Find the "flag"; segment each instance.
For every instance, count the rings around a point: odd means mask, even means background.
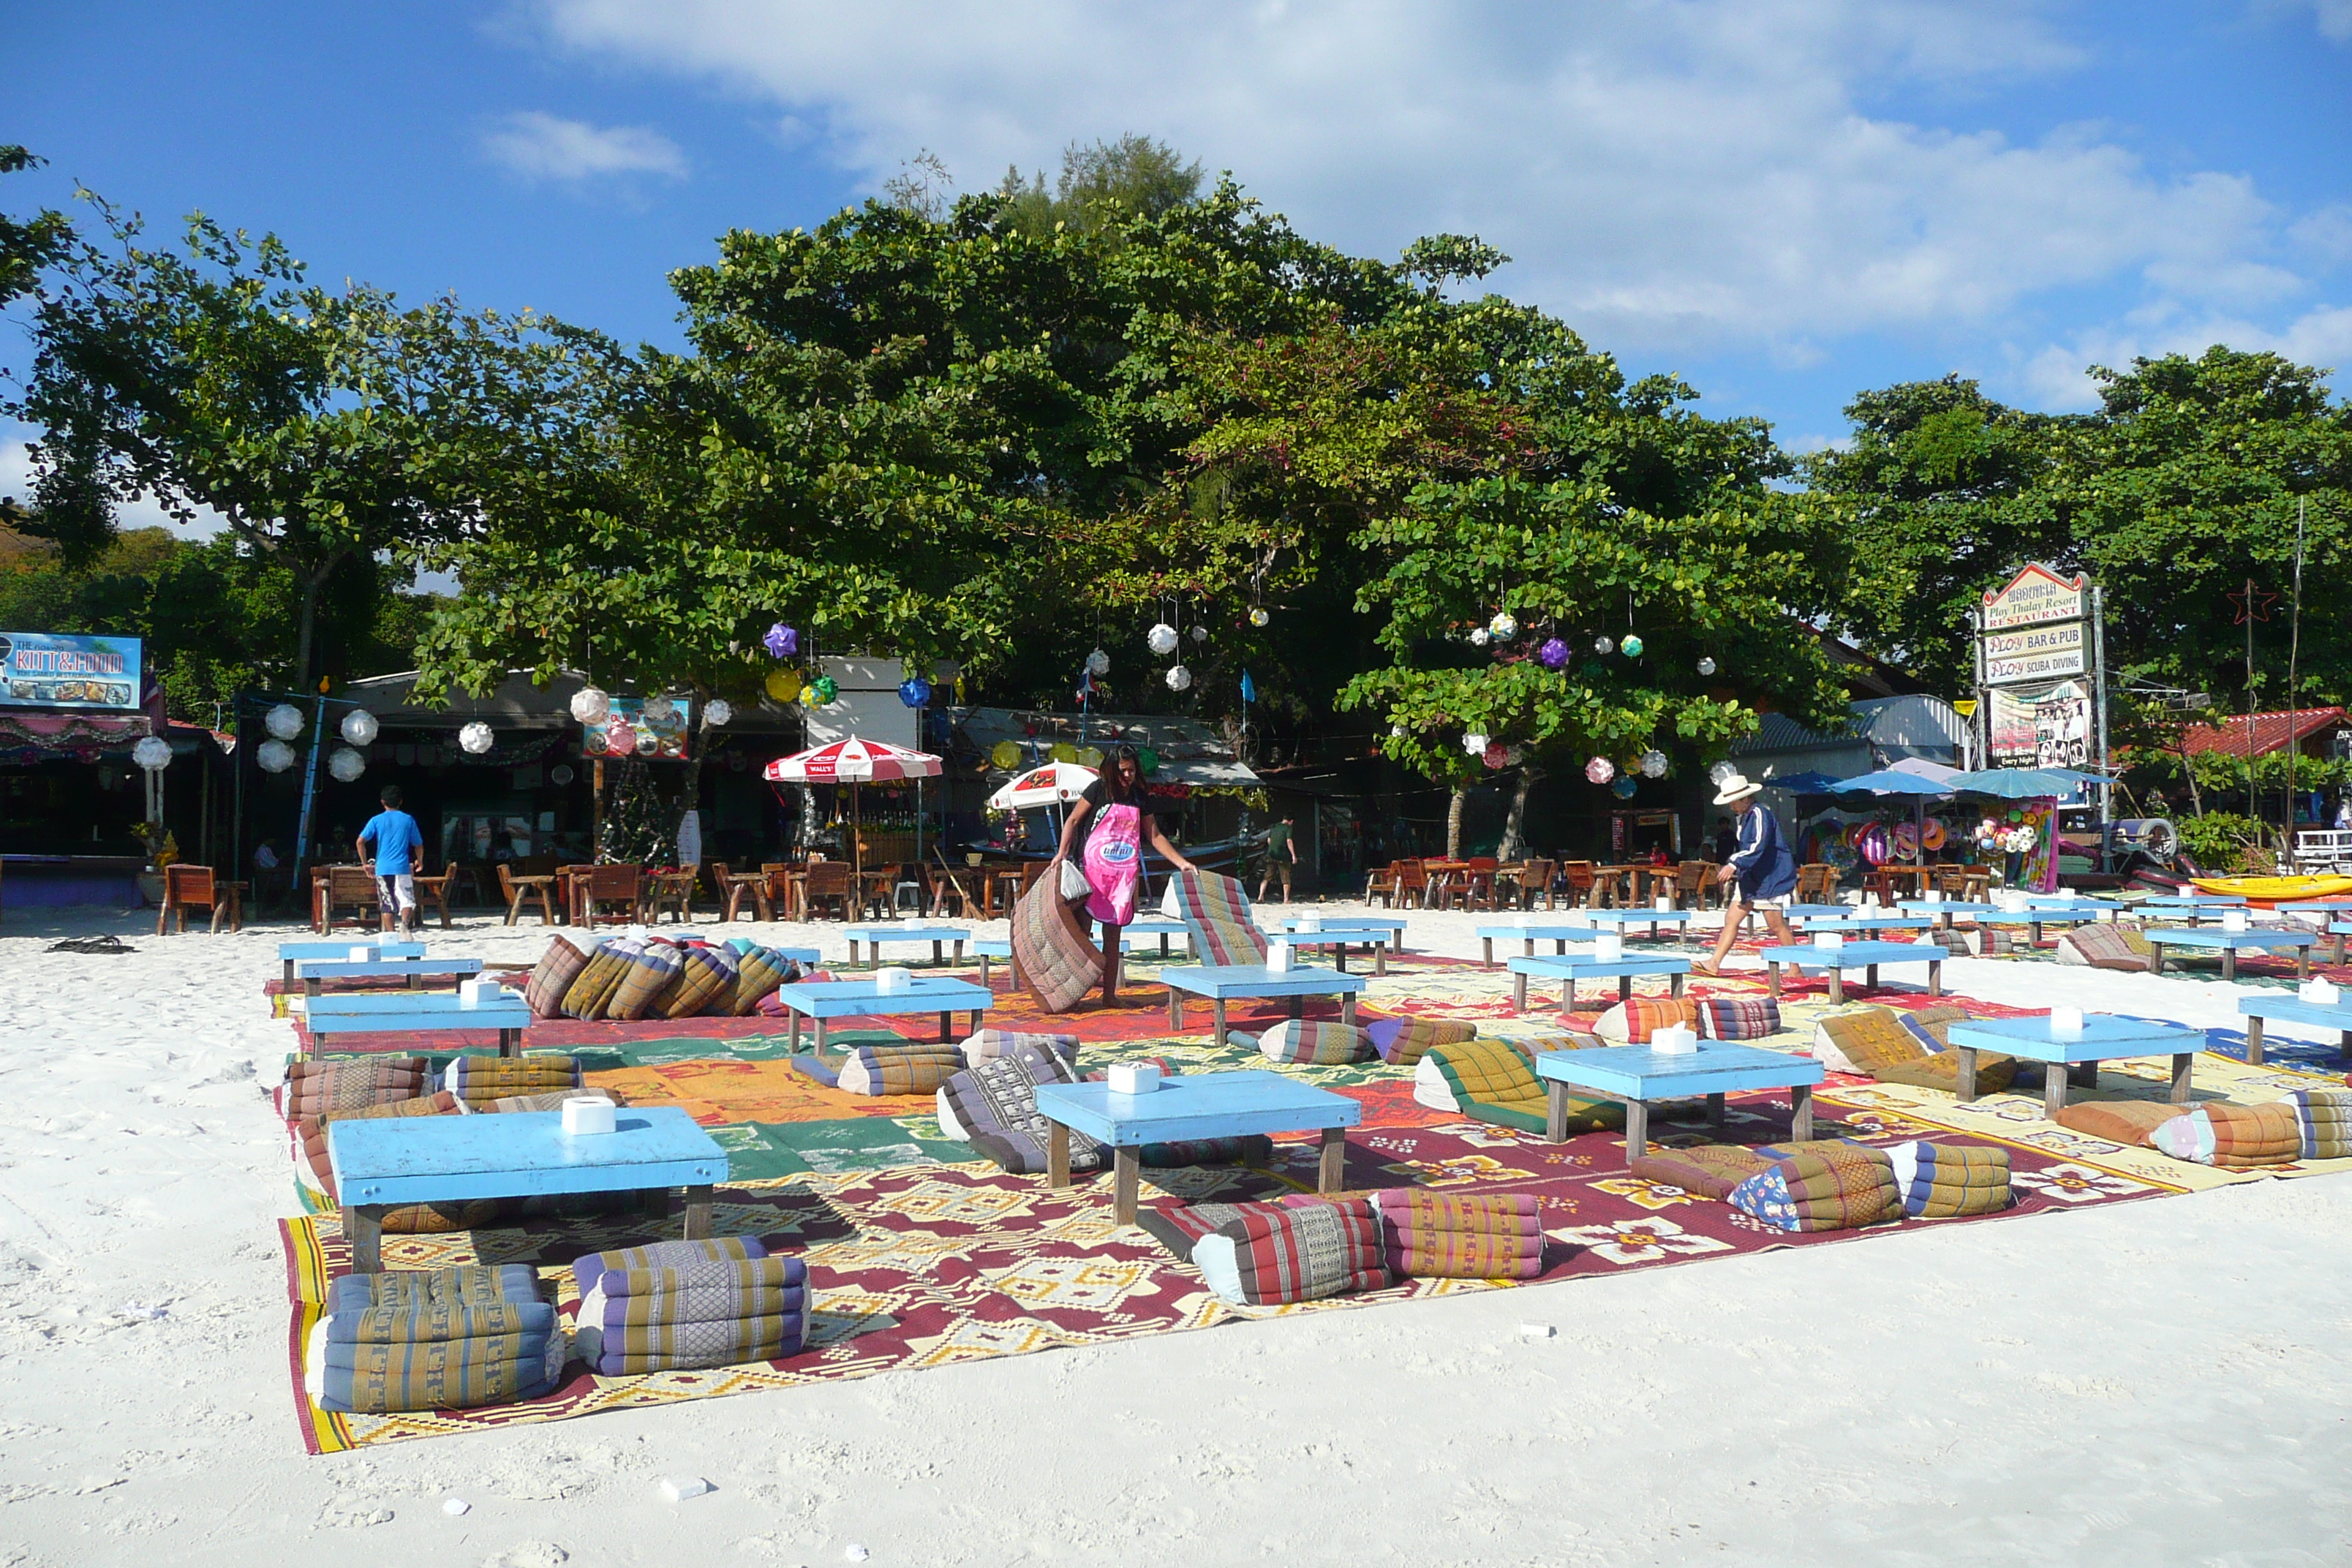
[[[1256,701],[1256,692],[1254,680],[1245,668],[1241,676],[1240,686],[1240,693],[1243,702],[1246,704]]]

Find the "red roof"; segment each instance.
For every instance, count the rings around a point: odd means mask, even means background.
[[[2199,725],[2184,731],[2183,747],[2190,753],[2216,752],[2242,757],[2249,754],[2248,738],[2250,723],[2253,741],[2252,755],[2265,755],[2280,751],[2289,743],[2287,710],[2232,716],[2218,727]],[[2298,742],[2347,722],[2347,710],[2340,705],[2293,710],[2293,742]]]

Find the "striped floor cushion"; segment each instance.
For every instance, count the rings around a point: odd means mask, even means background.
[[[2182,1115],[2184,1108],[2161,1100],[2070,1100],[2054,1118],[2059,1125],[2088,1136],[2128,1147],[2147,1146],[2148,1135],[2158,1127]]]
[[[1958,1059],[1955,1052],[1929,1052],[1911,1060],[1885,1065],[1870,1075],[1877,1081],[1958,1093]],[[1996,1053],[1978,1052],[1976,1087],[1979,1094],[1999,1092],[2011,1088],[2021,1068],[2018,1059]]]
[[[1013,959],[1023,984],[1045,1012],[1052,1014],[1066,1012],[1099,983],[1102,957],[1079,912],[1060,897],[1055,878],[1041,878],[1025,891],[1014,907],[1010,922]]]
[[[575,1351],[600,1375],[617,1376],[775,1360],[798,1353],[804,1344],[812,1303],[807,1267],[803,1259],[767,1256],[752,1258],[709,1258],[652,1268],[604,1271],[578,1304],[573,1324]]]
[[[1288,1019],[1261,1033],[1255,1042],[1259,1052],[1269,1060],[1288,1065],[1343,1065],[1370,1059],[1376,1054],[1369,1034],[1360,1026],[1333,1021]],[[1249,1037],[1236,1033],[1230,1037],[1237,1043],[1249,1045]]]
[[[563,1016],[581,1020],[602,1019],[604,1009],[627,973],[629,952],[635,945],[623,938],[604,942],[583,967],[564,994],[560,1007]]]
[[[339,1276],[330,1282],[322,1313],[330,1343],[402,1343],[546,1331],[557,1326],[557,1310],[541,1296],[535,1270],[526,1264],[478,1265]]]
[[[449,1269],[346,1275],[332,1282],[325,1310],[308,1340],[304,1369],[305,1390],[321,1409],[341,1413],[380,1414],[484,1406],[532,1397],[555,1386],[569,1344],[527,1266],[465,1266]]]
[[[1904,1211],[1891,1160],[1882,1152],[1858,1145],[1824,1146],[1779,1161],[1735,1187],[1727,1200],[1736,1208],[1768,1226],[1786,1231],[1808,1233],[1856,1228],[1900,1218]]]
[[[2283,1102],[2294,1110],[2302,1141],[2302,1160],[2352,1158],[2352,1093],[2343,1089],[2308,1089],[2291,1092]]]
[[[1392,1280],[1385,1262],[1381,1226],[1367,1199],[1351,1199],[1252,1208],[1193,1243],[1190,1260],[1222,1300],[1237,1305],[1275,1306],[1389,1287]]]
[[[638,945],[629,953],[624,975],[604,1006],[604,1018],[634,1022],[650,1016],[667,1016],[661,1008],[667,994],[676,984],[682,969],[682,952],[672,943],[650,941]]]
[[[1078,1036],[983,1028],[965,1039],[958,1048],[967,1066],[997,1057],[1017,1054],[1025,1048],[1047,1051],[1076,1068],[1080,1043]]]
[[[1410,1016],[1375,1020],[1364,1029],[1380,1058],[1392,1066],[1415,1067],[1431,1048],[1438,1046],[1462,1043],[1476,1037],[1476,1025],[1465,1020],[1427,1018]]]
[[[739,952],[736,974],[731,989],[715,994],[705,1008],[706,1013],[748,1016],[760,1010],[761,1001],[773,994],[781,985],[798,983],[805,973],[799,963],[775,949],[753,945]]]
[[[590,963],[590,953],[570,939],[560,935],[551,938],[544,953],[532,971],[524,991],[526,1005],[535,1017],[549,1018],[562,1016],[562,1005],[570,988]]]
[[[1673,1026],[1696,1026],[1697,1003],[1695,999],[1636,997],[1610,1007],[1595,1023],[1594,1032],[1603,1039],[1616,1043],[1647,1044],[1656,1030]]]
[[[1529,1194],[1444,1194],[1404,1187],[1373,1192],[1368,1200],[1380,1223],[1385,1267],[1399,1277],[1485,1279],[1533,1279],[1542,1271],[1543,1237],[1535,1198]]]
[[[584,1082],[579,1060],[570,1056],[529,1056],[512,1058],[467,1054],[452,1058],[442,1075],[441,1087],[463,1100],[468,1110],[485,1108],[500,1098],[577,1089]]]
[[[627,1104],[624,1096],[614,1090],[599,1087],[581,1087],[535,1093],[507,1096],[493,1100],[485,1106],[475,1106],[468,1109],[492,1113],[559,1112],[567,1101],[581,1099],[602,1100],[619,1106]]]
[[[1249,900],[1241,883],[1233,878],[1195,868],[1177,872],[1169,881],[1177,918],[1185,921],[1198,961],[1210,966],[1260,965],[1267,959],[1267,940],[1255,922]]]
[[[572,1269],[574,1286],[583,1297],[600,1287],[607,1273],[684,1268],[706,1262],[764,1258],[768,1252],[757,1237],[739,1236],[727,1237],[659,1243],[583,1255],[574,1259]]]
[[[2147,1135],[2147,1146],[2176,1158],[2219,1168],[2247,1169],[2294,1163],[2303,1157],[2304,1132],[2296,1107],[2284,1100],[2250,1107],[2215,1101],[2179,1114],[2159,1124]]]
[[[1914,1061],[1927,1054],[1927,1047],[1900,1022],[1894,1008],[1874,1005],[1826,1016],[1816,1024],[1811,1054],[1830,1071],[1873,1077],[1880,1067]]]
[[[338,1121],[457,1114],[460,1109],[457,1097],[446,1091],[404,1100],[298,1117],[289,1127],[298,1181],[318,1192],[331,1206],[337,1202],[331,1165],[330,1127]]]
[[[1629,1174],[1637,1179],[1675,1188],[1717,1201],[1726,1201],[1742,1182],[1769,1168],[1772,1162],[1750,1148],[1738,1145],[1701,1144],[1683,1149],[1664,1149],[1654,1146],[1648,1153],[1629,1163]]]
[[[988,1058],[951,1075],[938,1089],[934,1100],[941,1131],[950,1138],[971,1143],[976,1152],[1013,1173],[1034,1174],[1046,1172],[1051,1125],[1037,1110],[1037,1089],[1041,1085],[1074,1082],[1076,1074],[1062,1058],[1049,1050],[1025,1047],[1009,1054]],[[1100,1144],[1074,1130],[1069,1137],[1073,1171],[1094,1171],[1104,1160]]]
[[[2011,1168],[2008,1150],[1996,1147],[1959,1146],[1910,1141],[1884,1150],[1894,1169],[1896,1188],[1906,1216],[1924,1218],[1948,1218],[1997,1212],[2011,1204]]]
[[[740,968],[740,959],[732,950],[719,946],[697,943],[680,948],[680,968],[676,983],[660,1001],[659,1015],[671,1019],[706,1013],[720,996],[731,997]]]
[[[857,1046],[847,1051],[837,1071],[836,1087],[846,1092],[865,1096],[932,1094],[964,1068],[956,1046],[945,1044],[911,1044],[905,1046]]]
[[[1772,998],[1705,998],[1696,1003],[1696,1020],[1701,1038],[1727,1041],[1740,1041],[1762,1038],[1779,1033],[1781,1024],[1779,1003]]]
[[[2137,927],[2116,922],[2102,922],[2078,926],[2060,935],[2055,946],[2059,963],[2128,972],[2146,972],[2154,969],[2154,949]]]
[[[429,1092],[427,1062],[421,1057],[405,1056],[340,1061],[293,1061],[287,1065],[285,1080],[273,1098],[279,1115],[290,1119],[402,1100]]]
[[[1475,1120],[1538,1133],[1547,1131],[1548,1089],[1534,1072],[1532,1058],[1520,1042],[1478,1039],[1433,1048],[1424,1058],[1424,1066],[1434,1063],[1460,1112]],[[1622,1126],[1624,1111],[1622,1102],[1570,1095],[1567,1103],[1567,1129],[1573,1133]]]

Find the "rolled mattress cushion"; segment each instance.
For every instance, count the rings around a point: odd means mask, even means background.
[[[625,1097],[616,1091],[601,1087],[586,1086],[535,1093],[504,1096],[483,1105],[467,1105],[462,1101],[457,1102],[461,1110],[480,1113],[560,1112],[567,1101],[584,1099],[606,1101],[618,1107],[627,1104]]]
[[[633,952],[644,944],[625,939],[607,939],[601,942],[563,994],[559,1011],[563,1016],[585,1021],[601,1019],[608,1004],[625,975]]]
[[[1543,1237],[1533,1194],[1439,1194],[1413,1187],[1377,1190],[1367,1199],[1381,1226],[1385,1268],[1399,1277],[1485,1279],[1533,1279],[1542,1271]]]
[[[1450,1047],[1433,1047],[1414,1065],[1412,1094],[1415,1101],[1431,1109],[1460,1114],[1463,1110],[1451,1079],[1434,1057],[1438,1049]],[[1546,1050],[1591,1048],[1603,1044],[1597,1037],[1580,1032],[1562,1035],[1494,1041],[1458,1042],[1467,1046],[1501,1043],[1530,1059]]]
[[[279,1115],[289,1119],[395,1101],[430,1092],[428,1063],[423,1057],[405,1056],[350,1060],[293,1060],[287,1065],[285,1079],[272,1098]]]
[[[1279,1306],[1388,1287],[1393,1280],[1386,1263],[1381,1225],[1367,1199],[1358,1198],[1251,1208],[1193,1242],[1190,1259],[1214,1293],[1230,1304],[1255,1307]]]
[[[1380,1058],[1393,1066],[1416,1067],[1430,1049],[1439,1046],[1461,1043],[1476,1037],[1476,1026],[1470,1021],[1404,1016],[1371,1021],[1364,1029]]]
[[[330,1127],[336,1121],[457,1114],[460,1108],[457,1099],[445,1090],[401,1100],[298,1118],[289,1124],[289,1136],[297,1182],[323,1196],[330,1205],[336,1201],[332,1171]]]
[[[1100,980],[1101,955],[1081,919],[1059,895],[1057,878],[1040,878],[1022,895],[1012,910],[1010,938],[1015,966],[1022,984],[1046,1014],[1065,1013]]]
[[[1550,1086],[1535,1072],[1535,1058],[1550,1050],[1580,1048],[1579,1040],[1592,1037],[1573,1036],[1540,1041],[1477,1040],[1434,1048],[1423,1061],[1435,1064],[1462,1114],[1483,1122],[1536,1133],[1548,1132]],[[1573,1133],[1623,1126],[1624,1110],[1622,1101],[1569,1094],[1564,1097],[1567,1129]]]
[[[541,1298],[533,1270],[524,1265],[465,1266],[451,1268],[347,1275],[335,1279],[305,1345],[305,1390],[320,1408],[334,1412],[380,1414],[503,1404],[545,1393],[557,1384],[569,1348],[553,1307]]]
[[[1236,1044],[1255,1047],[1265,1058],[1280,1064],[1328,1066],[1346,1065],[1372,1058],[1375,1053],[1370,1036],[1362,1027],[1335,1021],[1287,1019],[1255,1037],[1233,1031],[1228,1037]]]
[[[442,1074],[441,1088],[457,1096],[470,1109],[481,1109],[502,1098],[580,1089],[585,1080],[578,1059],[569,1055],[531,1055],[517,1058],[463,1054],[451,1059]]]
[[[1606,1042],[1645,1045],[1659,1029],[1675,1026],[1696,1027],[1697,1005],[1696,999],[1635,996],[1608,1008],[1596,1021],[1593,1032]]]
[[[756,1258],[711,1258],[646,1269],[606,1270],[579,1302],[572,1326],[574,1351],[602,1375],[627,1375],[778,1359],[799,1352],[806,1342],[812,1302],[806,1262],[799,1258],[763,1257]]]
[[[1024,1049],[1039,1049],[1054,1054],[1075,1069],[1081,1042],[1076,1035],[984,1028],[965,1038],[958,1048],[966,1066],[974,1066],[992,1058],[1013,1055]]]
[[[567,993],[589,963],[598,942],[592,941],[585,948],[565,935],[551,936],[547,949],[534,967],[523,991],[526,1005],[535,1017],[549,1018],[562,1016]]]
[[[683,1268],[701,1263],[761,1259],[768,1254],[758,1237],[740,1236],[692,1241],[666,1242],[583,1255],[575,1260],[572,1270],[575,1287],[583,1297],[601,1287],[606,1274]]]
[[[975,1151],[1013,1173],[1033,1174],[1047,1170],[1052,1123],[1038,1110],[1037,1091],[1040,1086],[1075,1082],[1074,1070],[1057,1055],[1034,1047],[1023,1047],[1011,1054],[987,1058],[949,1077],[935,1092],[935,1107],[944,1136],[971,1143]],[[1073,1171],[1092,1171],[1103,1162],[1101,1144],[1074,1130],[1069,1134],[1070,1164]]]
[[[667,993],[676,985],[682,971],[683,954],[675,944],[658,940],[625,944],[628,949],[622,976],[606,1003],[602,1016],[610,1020],[633,1021],[663,1015],[660,1006]]]
[[[2077,927],[2060,935],[2056,944],[2056,957],[2063,963],[2130,972],[2147,972],[2154,967],[2154,948],[2136,927],[2116,922],[2099,922]]]
[[[1889,1146],[1884,1151],[1893,1167],[1896,1187],[1906,1215],[1919,1218],[1950,1218],[1998,1212],[2011,1204],[2010,1152],[1999,1147],[1953,1145],[1915,1141]]]
[[[1680,1149],[1652,1148],[1649,1152],[1628,1163],[1630,1177],[1718,1201],[1727,1201],[1739,1184],[1769,1168],[1772,1162],[1747,1146],[1723,1144],[1700,1144]]]
[[[1817,1144],[1740,1182],[1727,1199],[1736,1208],[1769,1226],[1790,1232],[1812,1233],[1861,1227],[1900,1218],[1904,1211],[1890,1158],[1880,1150],[1850,1144]]]
[[[749,944],[740,952],[734,983],[730,990],[715,994],[704,1010],[708,1013],[748,1016],[761,1010],[761,1004],[782,985],[799,983],[805,973],[800,963],[773,948]]]
[[[846,1092],[867,1097],[933,1093],[964,1068],[962,1056],[954,1045],[909,1043],[902,1046],[860,1045],[847,1051],[837,1073],[836,1087]]]
[[[1779,1001],[1769,997],[1716,997],[1698,1000],[1695,1005],[1696,1030],[1703,1038],[1722,1041],[1741,1041],[1764,1038],[1778,1033],[1782,1026]]]
[[[679,972],[676,982],[659,1001],[659,1015],[671,1019],[707,1012],[719,998],[730,997],[740,969],[740,961],[732,949],[698,942],[679,947]]]
[[[2303,1090],[2280,1100],[2249,1107],[2216,1101],[2168,1118],[2148,1132],[2146,1144],[2173,1157],[2225,1169],[2246,1169],[2290,1163],[2307,1159],[2343,1157],[2347,1097],[2340,1090]]]
[[[2127,1147],[2148,1147],[2148,1137],[2158,1127],[2184,1114],[2183,1107],[2165,1101],[2137,1100],[2072,1100],[2056,1114],[2057,1124],[2084,1135]]]

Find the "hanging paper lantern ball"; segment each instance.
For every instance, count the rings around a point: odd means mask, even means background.
[[[1642,638],[1636,634],[1629,633],[1622,640],[1620,646],[1624,656],[1630,658],[1641,657],[1644,645]]]
[[[1016,768],[1021,761],[1021,750],[1017,743],[1008,740],[996,742],[990,752],[990,762],[996,769],[1010,770]]]
[[[1191,635],[1196,644],[1204,643],[1208,639],[1210,633],[1205,624],[1196,624],[1191,629]]]
[[[1615,764],[1608,757],[1595,756],[1589,760],[1584,770],[1585,775],[1593,784],[1606,784],[1616,775]]]
[[[836,700],[838,689],[836,681],[829,676],[821,676],[812,684],[820,705],[830,705]]]
[[[1491,742],[1483,749],[1481,760],[1488,770],[1500,770],[1509,763],[1509,748],[1498,742]]]
[[[551,769],[549,775],[551,781],[559,787],[570,784],[577,774],[569,763],[561,763]]]
[[[782,668],[771,671],[764,679],[764,689],[771,698],[779,703],[791,703],[798,698],[803,688],[803,679],[800,670],[789,668]]]
[[[899,699],[905,706],[918,709],[925,707],[929,702],[932,694],[930,682],[919,675],[902,682],[898,689]]]
[[[1891,837],[1883,826],[1873,823],[1865,828],[1855,846],[1862,858],[1874,868],[1884,865],[1889,858],[1892,847]]]
[[[1491,634],[1485,626],[1472,629],[1468,636],[1468,641],[1475,647],[1486,647],[1492,639]]]
[[[132,758],[137,766],[151,773],[159,771],[168,766],[172,760],[172,751],[168,742],[156,736],[151,735],[141,739],[133,748]]]
[[[1716,674],[1718,667],[1716,660],[1710,657],[1702,657],[1696,663],[1697,673],[1703,677],[1710,677]]]
[[[1895,826],[1893,836],[1894,850],[1896,858],[1905,862],[1916,861],[1919,854],[1919,833],[1913,823],[1902,823]]]
[[[371,712],[362,709],[353,710],[344,716],[340,726],[341,734],[347,742],[355,747],[364,747],[373,742],[379,732],[379,722]]]
[[[1640,761],[1640,770],[1643,776],[1654,779],[1664,777],[1668,770],[1668,759],[1661,750],[1653,749],[1644,752]]]
[[[1493,616],[1487,626],[1493,637],[1498,640],[1507,640],[1517,635],[1517,622],[1507,611],[1502,611]]]
[[[706,707],[705,721],[708,727],[724,727],[731,721],[733,711],[731,704],[722,699],[714,699]]]
[[[272,707],[266,717],[265,723],[270,735],[281,741],[290,742],[301,732],[304,721],[301,711],[290,704],[281,703]]]
[[[1098,679],[1107,675],[1110,668],[1110,659],[1106,650],[1097,647],[1087,656],[1084,666],[1089,674]]]
[[[1708,776],[1711,783],[1720,788],[1726,779],[1733,775],[1738,770],[1727,761],[1718,761],[1708,769]]]
[[[1538,651],[1538,658],[1543,666],[1555,671],[1564,668],[1570,656],[1569,645],[1559,637],[1551,637],[1542,644]]]
[[[1180,663],[1172,667],[1166,672],[1165,680],[1171,689],[1181,692],[1189,689],[1192,683],[1193,678],[1188,668]]]
[[[1482,731],[1472,731],[1465,733],[1463,743],[1465,752],[1473,756],[1482,756],[1489,744],[1491,737]]]
[[[796,700],[804,708],[813,709],[819,706],[820,700],[814,684],[803,684],[799,689]]]
[[[1104,754],[1099,747],[1089,745],[1077,748],[1075,760],[1081,765],[1097,770],[1103,765]]]
[[[1619,799],[1632,799],[1635,795],[1637,788],[1636,781],[1630,775],[1617,777],[1612,786],[1612,794]]]
[[[1604,635],[1596,638],[1593,645],[1594,653],[1606,657],[1612,653],[1616,646],[1612,638]]]
[[[1512,766],[1518,766],[1524,762],[1524,749],[1515,745],[1507,748],[1506,755],[1506,764]]]
[[[478,755],[486,753],[491,750],[494,741],[492,731],[487,723],[477,721],[464,725],[459,731],[459,743],[462,750],[470,754]]]
[[[1263,627],[1268,625],[1270,618],[1269,613],[1264,607],[1254,607],[1249,613],[1248,620],[1253,626]]]
[[[1406,733],[1405,728],[1400,723],[1392,723],[1390,731],[1391,738],[1402,738]]]
[[[329,772],[336,781],[346,784],[356,782],[364,773],[366,763],[363,754],[352,747],[339,747],[331,753],[328,762]]]
[[[1178,635],[1176,629],[1165,622],[1153,624],[1147,634],[1147,645],[1153,655],[1165,656],[1173,653],[1178,646]]]
[[[1157,773],[1160,766],[1160,759],[1154,749],[1145,746],[1138,749],[1138,762],[1140,772],[1147,777]]]
[[[293,749],[283,741],[273,738],[263,742],[257,751],[256,761],[264,772],[271,773],[284,773],[294,764],[296,758]]]
[[[793,657],[799,650],[800,635],[795,628],[780,622],[772,625],[762,638],[762,644],[772,657],[780,659]]]
[[[1067,742],[1059,742],[1050,748],[1048,755],[1055,763],[1066,764],[1075,763],[1077,760],[1076,749],[1074,744]]]
[[[590,684],[572,695],[569,705],[572,717],[585,726],[601,723],[611,715],[610,700],[606,692]]]
[[[657,694],[647,699],[643,705],[642,711],[645,719],[649,724],[666,725],[677,717],[677,709],[674,700],[665,695]]]

